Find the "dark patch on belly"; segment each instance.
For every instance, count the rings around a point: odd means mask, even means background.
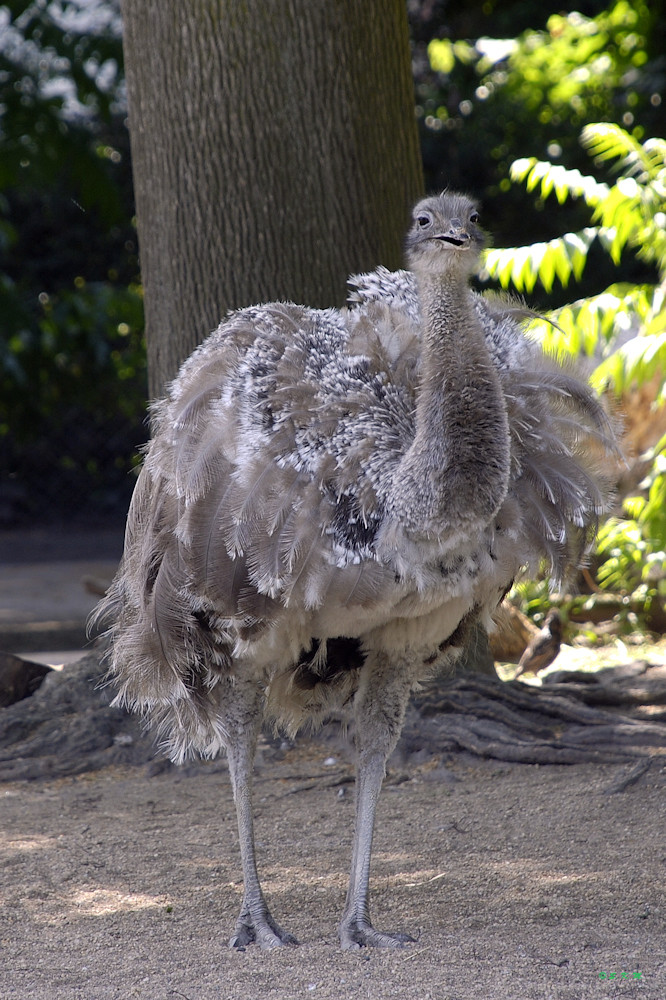
[[[360,505],[356,497],[348,494],[344,494],[335,499],[335,508],[332,519],[332,524],[336,540],[344,547],[356,552],[360,551],[373,544],[381,517],[381,511],[377,512],[372,519],[367,520],[362,513]]]
[[[326,645],[326,656],[322,656],[320,648],[322,640],[314,638],[309,649],[303,651],[294,671],[294,682],[300,688],[309,690],[321,683],[331,683],[342,674],[359,669],[364,665],[366,657],[362,650],[360,640],[352,637],[336,637],[323,640]]]

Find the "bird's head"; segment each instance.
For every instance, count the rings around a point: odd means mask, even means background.
[[[485,244],[485,236],[479,225],[479,214],[476,204],[466,196],[445,191],[442,195],[425,198],[417,203],[412,214],[412,223],[406,238],[406,256],[410,267],[417,272],[435,274],[452,271],[471,275],[477,269],[480,253]]]

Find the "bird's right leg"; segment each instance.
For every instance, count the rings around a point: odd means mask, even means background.
[[[342,949],[355,949],[366,946],[396,948],[415,940],[409,934],[380,932],[374,928],[370,919],[369,900],[370,863],[376,807],[385,773],[385,764],[399,737],[412,684],[409,665],[380,652],[374,655],[373,660],[366,663],[365,672],[355,699],[354,710],[356,725],[355,739],[358,757],[356,800],[356,823],[353,844],[351,871],[346,902],[339,930]]]
[[[255,752],[263,714],[263,691],[255,685],[236,678],[225,682],[228,686],[226,706],[228,710],[224,725],[228,728],[227,756],[237,815],[244,888],[240,914],[228,946],[241,949],[254,941],[264,950],[288,944],[298,944],[296,938],[281,929],[270,913],[261,888],[256,863],[252,798],[252,784]]]

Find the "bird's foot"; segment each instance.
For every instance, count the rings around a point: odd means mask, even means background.
[[[288,945],[295,946],[299,943],[295,937],[281,929],[269,913],[260,918],[252,918],[249,913],[242,913],[237,922],[234,933],[229,941],[229,947],[243,951],[248,944],[255,943],[263,950],[267,950]]]
[[[340,926],[340,939],[341,947],[345,950],[353,950],[365,947],[400,948],[409,943],[415,942],[417,939],[406,933],[388,933],[375,930],[369,922],[353,919],[343,921]]]

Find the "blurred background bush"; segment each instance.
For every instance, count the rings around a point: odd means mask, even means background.
[[[117,3],[13,3],[0,7],[0,469],[0,524],[8,525],[78,519],[84,521],[121,520],[130,494],[137,447],[145,438],[146,367],[143,325],[122,62],[121,23]]]

